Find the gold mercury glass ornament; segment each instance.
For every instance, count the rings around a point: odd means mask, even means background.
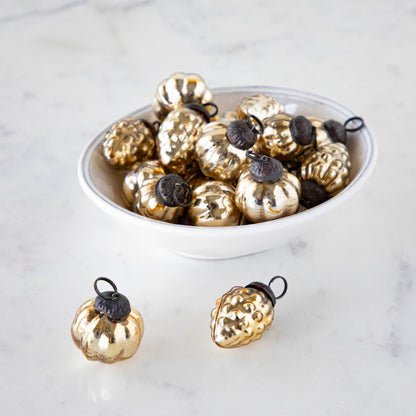
[[[235,182],[239,177],[242,171],[249,165],[249,161],[245,155],[245,151],[254,145],[258,136],[262,134],[263,130],[263,126],[260,120],[256,117],[250,115],[246,120],[240,120],[224,119],[206,125],[203,130],[202,134],[197,141],[195,147],[195,158],[203,174],[218,181],[224,181]]]
[[[158,175],[160,176],[166,174],[163,168],[158,160],[149,160],[142,163],[136,162],[131,168],[124,178],[122,186],[122,195],[123,199],[129,208],[132,208],[137,195],[138,188],[142,186],[147,181]]]
[[[134,205],[134,210],[139,214],[149,218],[170,223],[176,223],[183,213],[185,208],[191,204],[193,195],[192,190],[188,183],[182,178],[175,174],[155,174],[141,184],[138,188]]]
[[[301,181],[302,189],[300,203],[307,208],[311,208],[327,200],[338,193],[348,185],[351,166],[348,150],[342,143],[329,143],[307,152],[307,154],[302,158],[302,162],[298,172],[298,177]]]
[[[155,138],[156,132],[154,126],[150,123],[143,119],[127,118],[116,122],[106,133],[102,143],[102,152],[106,161],[111,165],[118,168],[128,168],[136,162],[146,160],[153,157],[155,146]]]
[[[316,129],[316,146],[318,146],[332,142],[328,134],[328,132],[324,127],[324,120],[316,117],[307,117],[308,119]],[[314,145],[314,143],[313,142],[310,146],[306,146],[305,149]]]
[[[313,146],[307,149],[300,157],[301,165],[298,169],[297,175],[301,182],[302,189],[300,201],[303,206],[307,208],[311,208],[324,202],[344,189],[349,183],[349,177],[351,169],[351,163],[348,151],[345,145],[348,132],[354,132],[359,130],[365,126],[364,120],[360,117],[354,116],[347,120],[342,124],[334,120],[328,120],[323,123],[322,127],[328,134],[329,142],[319,145],[316,140]],[[349,123],[359,122],[355,127],[348,127]]]
[[[175,110],[189,103],[204,104],[210,102],[212,99],[212,94],[210,90],[206,85],[203,79],[199,75],[190,73],[182,73],[178,72],[173,74],[168,78],[161,81],[158,86],[156,92],[152,105],[153,111],[156,117],[161,121],[165,118],[170,111]]]
[[[306,117],[300,115],[293,118],[286,114],[278,114],[268,118],[263,122],[264,128],[264,132],[259,138],[253,149],[254,151],[277,159],[281,161],[296,161],[298,156],[304,151],[305,146],[312,145],[316,136],[316,129]]]
[[[187,213],[190,224],[195,226],[216,227],[233,226],[237,226],[240,220],[241,214],[234,203],[235,193],[234,187],[223,182],[217,181],[207,181],[193,190],[193,202],[189,207]]]
[[[243,98],[240,102],[236,110],[237,116],[238,118],[243,119],[247,118],[249,115],[253,115],[262,121],[271,116],[284,112],[284,108],[275,98],[265,94],[256,94]]]
[[[299,180],[293,175],[289,173],[277,159],[271,158],[265,155],[261,155],[248,151],[246,156],[253,160],[252,165],[243,172],[238,181],[236,189],[236,204],[239,209],[248,220],[257,223],[272,220],[294,214],[299,206],[299,199],[301,191],[301,186]]]
[[[181,175],[185,174],[194,160],[194,156],[195,144],[203,128],[218,111],[217,105],[211,103],[207,103],[203,105],[199,104],[188,104],[176,110],[171,111],[160,126],[157,138],[157,151],[159,159],[163,166],[173,173],[176,173]],[[210,114],[206,107],[211,107],[215,110]]]
[[[137,180],[136,176],[139,169],[142,164],[141,162],[135,162],[130,168],[123,180],[122,189],[121,193],[123,200],[130,209],[134,201],[137,190]]]
[[[270,281],[268,285],[260,282],[253,282],[245,287],[238,286],[234,287],[217,300],[216,306],[211,313],[211,336],[216,345],[223,348],[234,348],[246,345],[261,338],[264,332],[271,327],[274,317],[274,308],[276,301],[284,296],[287,290],[287,282],[285,278],[281,276],[275,276]],[[283,281],[284,287],[280,295],[276,297],[270,286],[277,278]]]
[[[118,292],[115,284],[109,278],[99,277],[94,284],[94,288],[98,296],[83,303],[77,311],[71,327],[71,332],[74,343],[83,353],[88,360],[97,361],[110,364],[127,359],[134,355],[138,348],[144,332],[144,324],[142,316],[135,308],[131,307],[127,298]],[[104,281],[112,285],[113,291],[99,292],[97,285],[98,281]]]

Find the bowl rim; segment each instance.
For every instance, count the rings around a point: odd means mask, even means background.
[[[327,201],[313,208],[285,217],[261,223],[249,224],[242,226],[214,227],[202,227],[168,223],[141,216],[115,203],[100,192],[95,185],[91,176],[90,167],[91,158],[95,150],[102,140],[102,136],[111,126],[113,122],[92,139],[85,147],[80,156],[77,169],[79,182],[86,195],[103,210],[110,214],[132,222],[141,223],[144,227],[179,233],[188,236],[198,233],[204,236],[233,233],[240,234],[256,234],[276,229],[284,228],[310,220],[331,210],[353,195],[366,182],[375,166],[377,155],[377,146],[366,124],[360,131],[368,150],[361,167],[356,176],[344,190]],[[348,118],[356,114],[343,105],[331,99],[307,92],[290,88],[266,86],[237,86],[233,87],[223,87],[212,89],[213,94],[240,93],[254,94],[259,93],[280,95],[284,94],[308,100],[329,107]],[[134,116],[138,113],[150,112],[152,108],[151,103],[120,118],[124,118]]]

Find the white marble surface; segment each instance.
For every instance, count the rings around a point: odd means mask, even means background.
[[[2,0],[0,7],[1,86],[0,113],[1,202],[0,251],[2,290],[0,353],[0,404],[4,415],[146,414],[155,415],[275,414],[284,415],[389,415],[412,416],[416,415],[416,338],[414,182],[415,79],[416,1],[331,1],[252,2],[212,0],[208,2],[108,0],[75,1],[63,0],[22,1]],[[76,161],[86,142],[111,120],[150,102],[158,80],[177,70],[200,72],[211,86],[263,84],[303,89],[336,99],[364,116],[379,145],[379,162],[366,188],[336,212],[318,234],[288,242],[285,247],[255,256],[225,261],[195,261],[156,251],[145,243],[133,245],[130,235],[118,228],[83,195],[76,178]],[[110,276],[143,314],[147,331],[135,358],[110,367],[87,361],[72,343],[69,328],[78,305],[93,295],[92,282],[99,275]],[[217,348],[209,338],[209,314],[217,297],[234,285],[265,279],[278,272],[288,277],[289,294],[277,304],[277,320],[261,341],[242,349],[228,351]]]

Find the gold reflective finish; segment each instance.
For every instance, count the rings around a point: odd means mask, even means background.
[[[97,361],[110,364],[119,361],[127,359],[134,355],[138,348],[144,332],[144,325],[143,318],[137,310],[131,307],[131,312],[128,317],[120,322],[113,322],[108,319],[106,315],[95,310],[94,305],[94,298],[83,303],[76,313],[71,329],[72,338],[75,344],[84,354],[88,360]]]
[[[183,178],[190,185],[193,190],[201,185],[206,182],[210,180],[210,178],[208,178],[204,175],[203,174],[197,165],[195,165],[187,171]]]
[[[233,120],[234,122],[235,118],[229,117],[224,117],[214,121],[211,120],[210,123],[206,124],[203,128],[203,133],[205,133],[208,131],[214,130],[218,129],[223,128],[227,129],[228,126]]]
[[[294,141],[289,128],[292,117],[286,114],[278,114],[268,118],[263,122],[264,128],[264,133],[258,139],[256,143],[253,147],[253,151],[273,157],[281,161],[298,161],[302,154],[313,147],[313,143],[305,146],[300,145]],[[317,146],[332,142],[323,126],[323,120],[313,117],[308,117],[312,124],[316,129],[316,134]]]
[[[195,158],[203,174],[218,181],[228,181],[235,182],[238,178],[243,170],[249,163],[249,159],[246,158],[245,151],[237,148],[231,145],[226,137],[227,122],[219,121],[218,122],[210,123],[205,126],[201,135],[197,141],[195,147]]]
[[[316,133],[317,145],[318,147],[324,144],[331,143],[332,141],[329,136],[326,130],[323,126],[324,120],[314,117],[306,117],[311,121],[312,125],[316,128]],[[307,145],[309,146],[305,146],[305,149],[312,147],[314,145]]]
[[[130,171],[126,175],[123,181],[122,188],[122,196],[126,204],[131,207],[135,200],[139,185],[142,186],[143,182],[151,178],[156,175],[163,175],[165,172],[159,161],[155,160],[152,160],[141,163],[137,162],[132,166]]]
[[[301,186],[299,181],[296,177],[285,170],[282,178],[278,181],[273,183],[263,182],[257,182],[252,178],[248,169],[246,169],[239,178],[236,190],[236,204],[239,209],[249,221],[256,223],[272,220],[294,214],[299,206],[299,199],[301,192]]]
[[[229,119],[234,120],[238,118],[237,116],[237,112],[233,110],[229,111],[228,111],[223,114],[220,119]]]
[[[123,168],[128,167],[137,161],[141,161],[149,159],[154,155],[155,143],[154,132],[151,125],[147,122],[143,120],[131,118],[127,118],[116,122],[106,133],[102,145],[102,150],[106,161],[113,166]]]
[[[161,203],[156,196],[156,184],[165,174],[153,174],[149,168],[149,172],[143,172],[144,179],[138,179],[138,184],[139,184],[133,208],[135,212],[149,218],[170,223],[176,223],[184,211],[184,208],[180,206],[176,207],[168,207]]]
[[[302,152],[303,147],[294,141],[289,128],[292,117],[286,114],[277,114],[264,120],[264,132],[258,139],[254,147],[254,151],[263,154],[270,156],[282,161],[289,160],[296,160],[296,157]]]
[[[156,116],[159,120],[163,120],[170,111],[177,109],[188,103],[198,103],[203,104],[212,101],[212,93],[206,85],[204,81],[198,74],[177,73],[173,74],[168,78],[161,81],[158,86],[156,92],[152,105],[153,111]]]
[[[191,224],[197,226],[217,227],[224,226],[238,226],[241,214],[237,208],[234,201],[235,195],[235,190],[231,185],[218,181],[208,181],[194,189],[192,205],[188,209],[188,217]]]
[[[196,140],[202,132],[203,127],[206,123],[202,115],[195,111],[188,108],[182,108],[171,111],[160,126],[157,138],[157,150],[159,159],[163,166],[167,168],[170,172],[181,175],[185,174],[189,166],[193,163],[194,157],[194,151]]]
[[[249,115],[254,115],[262,121],[271,116],[284,112],[284,107],[274,98],[268,95],[262,94],[256,94],[243,98],[236,110],[237,117],[241,119],[245,119]]]
[[[271,300],[261,291],[254,288],[247,288],[236,286],[222,296],[217,302],[216,306],[211,313],[211,336],[213,340],[219,347],[226,348],[234,348],[243,346],[253,341],[260,339],[264,331],[270,328],[274,317],[274,309]]]
[[[349,182],[349,176],[351,168],[351,163],[347,148],[341,143],[329,143],[318,147],[317,149],[309,149],[301,159],[302,164],[298,171],[298,176],[300,180],[312,180],[324,187],[330,196],[334,196],[347,186]]]
[[[137,172],[141,165],[141,162],[135,162],[130,168],[123,180],[122,189],[122,197],[127,206],[131,207],[134,201],[137,190],[137,180],[136,178]]]

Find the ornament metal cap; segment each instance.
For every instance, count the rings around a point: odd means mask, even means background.
[[[286,294],[288,287],[288,285],[286,279],[282,276],[275,276],[269,281],[268,285],[265,284],[261,282],[255,281],[246,286],[246,288],[253,288],[261,291],[265,293],[270,300],[274,308],[276,301],[277,300],[281,298]],[[270,286],[276,279],[281,279],[283,282],[284,286],[282,291],[280,295],[276,297]]]
[[[189,206],[192,202],[193,196],[193,192],[191,187],[183,178],[178,175],[174,174],[168,174],[159,179],[156,185],[156,189],[155,189],[157,198],[162,204],[168,207],[179,207],[177,206],[185,207]]]
[[[365,126],[365,122],[362,118],[358,116],[354,116],[346,120],[343,125],[339,122],[331,119],[326,121],[323,126],[327,132],[329,136],[333,142],[339,142],[345,145],[347,137],[347,132],[355,132],[359,130]],[[355,127],[347,128],[348,123],[359,121],[359,125]]]
[[[131,311],[130,303],[126,296],[123,295],[117,291],[117,287],[114,282],[110,279],[105,277],[100,277],[95,280],[94,285],[94,289],[98,295],[94,302],[94,307],[98,312],[103,313],[112,321],[118,322],[123,320],[127,318]],[[113,291],[101,292],[98,288],[98,281],[104,281],[108,283],[113,287]]]
[[[185,104],[183,107],[188,108],[197,112],[201,114],[204,118],[207,123],[209,123],[211,118],[215,116],[218,112],[218,108],[216,104],[211,102],[209,102],[204,104],[192,103]],[[214,108],[214,110],[211,114],[206,107],[210,107]]]
[[[312,208],[326,201],[330,198],[329,193],[325,189],[325,188],[313,180],[308,179],[301,182],[301,191],[300,202],[304,207],[308,208]]]
[[[284,169],[282,163],[276,159],[268,156],[259,154],[249,150],[246,152],[246,156],[255,162],[251,164],[249,169],[251,177],[257,182],[269,182],[273,183],[279,181],[282,177],[284,173]]]
[[[262,135],[264,131],[264,127],[262,123],[256,116],[252,115],[248,115],[246,119],[240,119],[231,121],[229,124],[226,131],[226,136],[231,145],[241,150],[247,150],[253,146],[256,143],[258,135]],[[253,124],[252,120],[254,120],[257,125],[257,127]]]
[[[313,141],[314,131],[315,129],[310,120],[308,120],[305,116],[300,115],[295,117],[290,121],[289,128],[294,141],[299,145],[304,146],[311,144]]]

